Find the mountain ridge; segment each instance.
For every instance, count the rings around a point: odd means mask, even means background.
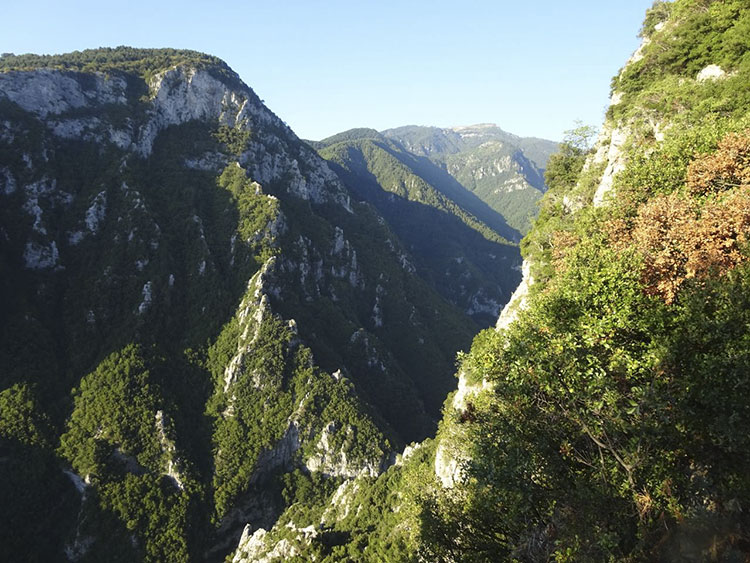
[[[222,559],[235,545],[245,525],[271,527],[296,492],[319,482],[324,489],[362,474],[378,474],[392,462],[393,449],[433,433],[444,397],[453,386],[454,353],[467,345],[479,326],[417,275],[411,254],[372,206],[356,201],[335,173],[222,64],[191,51],[97,49],[55,57],[4,57],[0,64],[0,258],[5,273],[0,310],[6,321],[0,338],[0,424],[3,494],[18,509],[2,521],[2,542],[11,556],[85,561],[118,557],[130,560]],[[41,509],[65,525],[43,534],[35,517]]]
[[[543,176],[548,157],[557,149],[557,143],[535,138],[524,138],[505,131],[492,123],[450,128],[407,126],[383,131],[383,136],[399,141],[410,153],[428,158],[452,176],[460,184],[473,193],[493,209],[505,217],[506,221],[523,235],[528,231],[531,219],[537,214],[536,204],[546,189]]]
[[[409,160],[411,168],[420,176],[446,194],[508,239],[517,242],[528,229],[532,217],[536,215],[536,202],[546,190],[543,175],[548,157],[557,147],[556,143],[536,138],[524,138],[504,131],[494,124],[481,124],[444,128],[409,125],[379,132],[370,128],[356,128],[336,134],[320,141],[305,141],[318,151],[330,150],[331,145],[368,139],[382,143],[388,141],[398,144],[402,162]],[[492,213],[499,214],[515,232],[509,230],[492,217]]]

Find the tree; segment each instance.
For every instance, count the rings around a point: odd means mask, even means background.
[[[562,142],[559,147],[559,151],[551,156],[548,162],[545,174],[545,181],[548,189],[560,189],[567,190],[574,186],[583,167],[586,157],[591,152],[592,142],[597,132],[595,127],[588,125],[584,125],[578,120],[575,128],[566,131]]]

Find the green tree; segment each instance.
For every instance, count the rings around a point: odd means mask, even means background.
[[[545,181],[548,189],[571,189],[575,186],[586,159],[592,147],[592,142],[596,135],[597,131],[595,127],[588,125],[584,125],[579,121],[574,129],[567,130],[557,152],[550,157],[545,173]]]

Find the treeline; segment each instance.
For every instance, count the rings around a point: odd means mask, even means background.
[[[239,82],[239,77],[226,63],[217,57],[195,51],[168,48],[158,49],[145,49],[120,46],[115,48],[106,48],[90,49],[64,54],[49,55],[4,53],[0,58],[0,72],[25,71],[40,69],[50,69],[81,72],[108,72],[117,71],[144,76],[179,65],[185,65],[197,68],[210,68],[218,72],[226,79]]]

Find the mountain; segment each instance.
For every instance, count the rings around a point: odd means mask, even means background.
[[[519,280],[520,255],[516,247],[503,238],[502,234],[515,235],[500,216],[475,196],[456,183],[454,179],[426,158],[416,156],[371,130],[358,129],[342,133],[319,143],[319,152],[356,197],[373,205],[415,258],[417,273],[432,284],[448,301],[457,305],[482,325],[494,324],[501,304],[506,302]]]
[[[417,233],[511,250],[489,211],[445,178],[447,162],[419,152],[418,143],[360,129],[316,146],[330,161],[301,141],[218,59],[190,51],[106,49],[49,57],[0,57],[0,499],[0,545],[7,560],[148,561],[742,561],[750,558],[750,439],[750,332],[748,237],[750,230],[750,8],[741,0],[655,2],[642,27],[643,44],[613,80],[611,105],[594,149],[567,139],[544,165],[546,188],[534,226],[521,242],[523,279],[494,327],[477,333],[469,352],[458,355],[458,388],[452,360],[480,327],[466,310],[459,286],[437,279],[454,249],[430,249]],[[492,282],[480,252],[468,250],[457,268],[479,284]],[[447,155],[480,148],[457,149],[449,133],[421,143]],[[401,214],[414,216],[413,234]]]
[[[242,530],[270,529],[282,513],[300,510],[359,476],[375,477],[395,462],[395,452],[434,433],[444,399],[455,386],[454,357],[507,300],[518,277],[519,251],[463,207],[424,184],[424,192],[442,203],[406,198],[392,208],[410,215],[390,223],[366,193],[353,188],[267,108],[222,60],[191,51],[118,48],[49,56],[2,56],[0,70],[0,481],[5,510],[0,523],[0,545],[9,560],[146,561],[220,560],[236,547]],[[435,249],[403,234],[406,220],[416,232],[435,233],[435,225],[451,226],[452,249]],[[461,260],[460,245],[476,245],[472,259]],[[496,254],[480,263],[483,252]]]
[[[744,561],[750,557],[750,521],[745,507],[750,503],[750,443],[746,429],[750,423],[750,264],[747,241],[750,230],[750,32],[750,10],[743,0],[655,2],[643,21],[641,46],[613,80],[611,104],[595,148],[590,151],[574,141],[564,143],[546,166],[547,189],[536,224],[523,241],[524,279],[494,328],[481,332],[460,360],[458,389],[446,402],[437,437],[406,448],[397,463],[377,478],[363,475],[318,500],[315,509],[285,513],[273,529],[245,533],[233,561],[278,561],[289,557],[325,561]],[[454,150],[436,140],[422,146],[441,151]]]
[[[471,126],[448,128],[409,126],[383,131],[385,137],[399,142],[409,152],[429,159],[449,173],[456,181],[469,190],[505,218],[508,224],[522,234],[526,234],[537,212],[536,203],[545,192],[544,173],[549,156],[557,150],[557,143],[543,139],[518,137],[505,131],[493,124],[480,124]]]
[[[543,166],[557,145],[549,141],[522,138],[507,133],[492,124],[450,129],[411,126],[379,132],[373,129],[361,128],[345,131],[320,141],[307,141],[329,164],[356,197],[373,205],[415,256],[417,272],[448,300],[462,308],[481,324],[494,323],[502,303],[517,285],[518,279],[511,268],[518,268],[513,249],[507,242],[518,242],[536,210],[536,202],[544,191]]]

